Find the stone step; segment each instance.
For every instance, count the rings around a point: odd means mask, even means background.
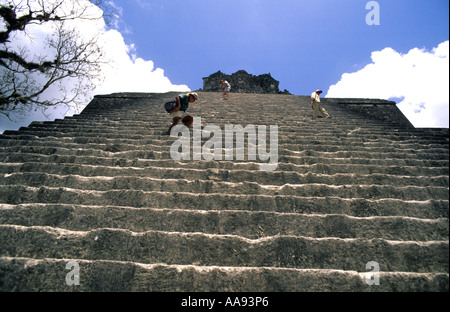
[[[0,140],[0,144],[5,147],[20,146],[29,143],[33,144],[37,146],[47,143],[56,146],[64,144],[87,145],[96,145],[121,144],[138,146],[148,144],[161,144],[169,146],[177,139],[166,136],[167,127],[158,131],[164,131],[164,136],[156,136],[148,134],[132,134],[123,132],[116,134],[112,133],[108,134],[105,133],[100,136],[96,133],[77,133],[55,136],[36,136],[23,134],[14,136],[12,135],[7,136],[3,135]],[[340,150],[351,145],[353,148],[373,150],[377,149],[382,150],[417,153],[418,152],[433,149],[437,152],[442,152],[446,151],[447,142],[421,144],[421,142],[411,143],[405,141],[401,143],[397,140],[392,140],[385,138],[383,142],[378,139],[368,140],[363,140],[350,138],[320,137],[315,136],[298,138],[281,137],[279,134],[278,145],[286,149],[298,150],[300,147],[304,149],[309,148],[315,149],[325,147],[334,148]],[[209,140],[209,136],[201,139],[203,143]],[[246,137],[243,143],[249,142]],[[191,139],[194,133],[191,130]],[[269,135],[268,129],[265,134]],[[223,137],[222,142],[226,142]],[[236,144],[236,138],[233,143]],[[47,132],[48,135],[52,133]]]
[[[378,128],[378,129],[385,128],[391,131],[406,132],[405,128],[394,125],[390,122],[379,120],[370,120],[362,118],[347,111],[340,111],[333,109],[334,111],[331,119],[322,118],[312,119],[312,110],[308,109],[300,109],[297,114],[285,116],[280,115],[280,111],[273,109],[269,111],[261,110],[243,111],[236,107],[228,107],[227,111],[213,107],[198,107],[192,106],[186,113],[195,117],[201,117],[207,123],[213,122],[217,123],[244,124],[256,124],[260,123],[277,124],[284,126],[301,123],[307,123],[321,127],[328,127],[328,125],[341,125],[345,127]],[[157,125],[161,122],[171,120],[170,115],[159,107],[141,106],[133,110],[120,110],[108,112],[84,112],[77,116],[51,121],[35,122],[29,125],[31,127],[52,128],[60,126],[69,126],[77,124],[84,125],[88,122],[97,123],[101,125],[107,124],[112,126],[119,127],[125,124],[135,123]],[[442,133],[442,131],[426,131],[429,133]],[[255,113],[252,117],[248,119],[248,113]],[[142,114],[142,112],[148,112],[148,114]],[[238,110],[233,112],[230,110]]]
[[[283,154],[302,151],[309,152],[345,152],[348,154],[356,153],[397,154],[396,158],[409,158],[413,157],[422,158],[432,158],[434,153],[441,156],[448,155],[448,150],[444,144],[429,144],[425,145],[417,143],[413,144],[401,144],[397,141],[385,142],[356,142],[352,140],[342,140],[330,139],[330,141],[325,141],[320,138],[316,138],[303,141],[297,139],[294,143],[290,142],[285,139],[277,142],[279,154]],[[37,150],[49,148],[48,147],[79,150],[81,148],[103,150],[112,146],[120,146],[120,150],[136,150],[149,149],[161,151],[167,151],[176,139],[167,136],[161,139],[157,139],[152,136],[125,136],[120,139],[116,136],[112,135],[110,139],[96,135],[95,137],[71,137],[37,138],[30,140],[29,135],[20,140],[18,139],[0,140],[3,152],[8,153],[27,152],[27,149]],[[246,138],[243,143],[247,151],[248,139]],[[209,138],[203,138],[201,142],[202,147]],[[221,148],[226,144],[223,138]],[[235,139],[232,146],[236,147],[236,141]]]
[[[163,167],[172,168],[177,163],[172,160],[162,159],[146,159],[140,158],[128,159],[112,155],[108,157],[72,155],[47,155],[32,153],[0,153],[0,162],[9,163],[27,163],[38,162],[42,163],[79,164],[106,166],[137,167]],[[297,171],[297,165],[310,165],[319,164],[323,165],[336,164],[343,164],[366,165],[391,166],[395,164],[400,167],[409,167],[413,166],[430,167],[440,167],[445,169],[449,167],[449,160],[431,160],[393,159],[385,158],[375,159],[348,157],[339,157],[336,155],[333,157],[317,156],[304,156],[311,153],[298,153],[302,156],[280,156],[278,167],[280,171]],[[202,169],[212,168],[233,170],[238,169],[259,171],[260,167],[257,163],[251,162],[211,161],[202,160],[202,161],[189,162],[187,161],[180,164],[183,168]],[[442,186],[449,184],[446,181],[442,180],[442,176],[434,176],[429,179],[435,179],[440,181]],[[374,174],[377,182],[383,180],[383,174]],[[409,177],[413,185],[415,177]],[[390,174],[385,177],[390,181]],[[416,178],[424,178],[425,176],[419,176]]]
[[[12,205],[0,204],[0,224],[27,226],[55,227],[73,231],[88,231],[95,228],[111,228],[128,230],[133,232],[158,231],[215,234],[224,235],[229,234],[254,239],[279,235],[286,236],[300,236],[322,238],[330,237],[371,239],[380,238],[389,240],[422,241],[447,240],[449,235],[448,218],[424,219],[401,216],[386,216],[356,217],[339,214],[316,214],[284,213],[265,211],[227,210],[200,210],[122,207],[112,206],[89,206],[66,204],[28,204]]]
[[[350,173],[375,173],[400,174],[405,171],[405,175],[448,175],[448,159],[439,158],[434,155],[418,157],[410,157],[401,158],[401,154],[358,152],[351,153],[347,152],[313,152],[309,151],[293,153],[281,150],[277,156],[270,156],[270,161],[275,162],[287,170],[303,172],[315,171],[317,166],[330,170],[329,172],[338,173],[346,169]],[[42,147],[38,148],[32,147],[11,148],[7,151],[0,152],[0,161],[5,163],[24,162],[45,162],[49,159],[60,160],[67,159],[69,164],[75,162],[84,163],[83,160],[93,160],[87,164],[108,164],[120,162],[131,163],[135,166],[139,163],[147,166],[161,163],[170,166],[201,168],[207,154],[189,152],[189,159],[177,161],[172,160],[170,147],[160,151],[149,148],[138,150],[124,150],[118,145],[105,146],[103,150],[94,149]],[[235,150],[231,160],[225,160],[225,151],[222,149],[221,157],[214,164],[221,168],[234,167],[227,163],[232,163],[239,167],[251,163],[261,164],[269,161],[261,161],[261,154],[247,154],[247,148],[244,148],[242,160],[238,160]],[[202,161],[193,159],[200,156]]]
[[[22,130],[14,134],[0,135],[0,146],[19,144],[21,140],[30,140],[38,142],[47,139],[61,141],[71,143],[71,141],[77,143],[110,143],[113,141],[124,143],[129,142],[136,142],[140,144],[143,142],[153,142],[174,140],[167,136],[167,132],[170,122],[164,126],[156,129],[149,129],[147,127],[139,131],[133,126],[133,131],[107,128],[103,129],[97,127],[92,128],[92,131],[88,131],[77,128],[77,131],[34,131]],[[278,128],[278,138],[279,144],[317,145],[337,145],[354,144],[358,146],[375,147],[384,147],[385,145],[399,149],[423,149],[427,147],[442,149],[449,142],[441,137],[428,138],[430,137],[415,138],[410,136],[401,138],[394,135],[377,135],[372,133],[372,135],[358,133],[358,135],[348,135],[340,133],[333,133],[321,132],[319,135],[313,131],[311,133],[297,129],[293,132],[288,132],[287,130]],[[225,133],[225,129],[223,126],[221,129],[223,136]],[[191,138],[194,134],[193,129],[191,131]],[[268,126],[265,133],[269,133]],[[209,139],[208,137],[202,139],[205,141]]]
[[[256,182],[226,182],[206,180],[172,179],[166,178],[162,179],[146,177],[107,177],[103,176],[91,177],[85,177],[74,175],[59,175],[43,173],[33,173],[27,172],[7,175],[0,179],[0,185],[21,185],[35,187],[45,186],[50,187],[64,187],[73,189],[101,191],[118,190],[129,190],[154,191],[175,193],[180,191],[199,194],[210,193],[246,195],[266,195],[270,196],[281,195],[290,195],[304,197],[317,197],[360,198],[374,199],[393,198],[405,200],[420,200],[424,198],[432,198],[438,200],[449,200],[448,186],[405,186],[383,185],[371,185],[363,184],[357,185],[347,184],[333,185],[313,183],[301,184],[286,184],[282,185],[260,184]]]
[[[1,154],[25,153],[44,154],[83,154],[84,149],[90,154],[98,154],[98,156],[104,156],[105,152],[113,153],[143,151],[148,152],[152,151],[163,157],[170,159],[170,149],[177,140],[173,138],[166,140],[152,140],[142,139],[136,140],[132,139],[104,141],[104,139],[76,138],[62,141],[56,138],[52,140],[16,141],[8,140],[0,149]],[[315,156],[322,157],[382,159],[388,158],[392,159],[443,160],[448,160],[448,149],[446,150],[444,146],[426,146],[413,148],[410,146],[399,147],[394,145],[390,146],[386,144],[384,147],[379,147],[368,144],[359,144],[354,142],[340,143],[323,143],[315,142],[307,144],[294,144],[278,142],[276,148],[279,156]],[[255,149],[256,154],[258,150],[258,145],[249,144],[249,140],[245,139],[242,151],[247,155],[250,147]],[[224,139],[222,143],[217,146],[223,155],[226,148]],[[194,146],[192,137],[188,144],[188,148],[192,151]],[[204,147],[207,140],[205,139],[200,142],[200,148]],[[233,145],[233,150],[236,151],[236,141]],[[269,151],[270,144],[268,144],[265,150]]]
[[[389,140],[402,142],[423,142],[424,145],[433,144],[443,144],[448,143],[448,137],[438,132],[428,132],[424,131],[415,133],[411,131],[400,130],[395,132],[387,132],[387,129],[376,127],[357,127],[350,125],[346,126],[342,125],[333,127],[320,128],[320,132],[308,123],[299,122],[289,126],[277,125],[280,135],[280,139],[287,138],[291,140],[299,140],[319,138],[322,140],[345,139],[362,142],[369,141],[380,141]],[[13,139],[17,139],[21,137],[44,137],[53,136],[57,133],[59,137],[78,137],[76,136],[95,137],[101,132],[101,137],[111,137],[124,135],[145,136],[158,134],[162,131],[166,131],[168,127],[171,123],[170,119],[162,118],[159,122],[154,120],[151,127],[149,123],[135,122],[131,122],[127,124],[122,121],[115,121],[112,123],[86,121],[86,124],[79,123],[71,125],[63,124],[59,126],[53,124],[48,126],[34,125],[33,124],[28,127],[24,127],[19,131],[8,131],[0,136],[0,140]],[[240,125],[244,127],[248,125],[258,126],[258,124],[217,123],[202,118],[201,123],[202,130],[208,124],[218,125],[223,133],[225,132],[225,124],[230,124],[234,126]]]
[[[123,134],[130,135],[154,135],[166,130],[171,123],[171,118],[162,118],[158,121],[153,120],[150,127],[148,122],[133,122],[115,121],[111,122],[99,121],[86,121],[73,124],[60,124],[38,125],[34,124],[20,129],[20,131],[7,131],[0,137],[1,139],[16,138],[23,136],[34,137],[32,136],[45,137],[52,136],[54,132],[60,136],[95,136],[102,132],[102,136],[112,137]],[[351,139],[356,141],[369,140],[385,140],[423,142],[424,144],[443,143],[448,142],[448,138],[439,133],[425,132],[415,134],[408,131],[387,132],[388,129],[377,127],[356,127],[352,124],[346,125],[336,125],[318,130],[305,122],[298,122],[288,126],[281,124],[277,124],[280,135],[280,138],[300,139],[311,137],[321,138],[322,140],[343,139]],[[244,127],[248,125],[258,126],[260,124],[254,123],[250,123],[240,124],[223,120],[219,122],[202,117],[201,122],[202,129],[206,126],[210,124],[218,125],[223,132],[225,132],[225,125],[240,125]]]
[[[415,242],[411,241],[393,241],[381,239],[362,239],[316,238],[297,236],[276,236],[257,239],[248,239],[241,236],[158,231],[135,232],[119,229],[96,229],[88,231],[71,231],[58,228],[34,226],[0,225],[0,236],[2,241],[13,241],[13,245],[7,243],[0,246],[0,251],[3,257],[45,258],[126,261],[145,263],[163,263],[171,265],[236,266],[247,267],[271,267],[305,269],[329,269],[362,271],[368,261],[376,261],[387,272],[404,271],[422,273],[435,272],[448,273],[448,241]],[[385,259],[390,259],[388,263]]]
[[[312,131],[312,129],[322,129],[333,132],[348,133],[358,128],[363,132],[369,130],[373,130],[381,134],[383,130],[388,130],[393,132],[385,132],[384,134],[391,135],[397,133],[406,135],[408,132],[399,128],[394,133],[392,124],[375,123],[365,122],[359,119],[334,116],[330,119],[321,118],[313,119],[309,113],[301,117],[273,118],[273,114],[269,114],[251,119],[239,115],[246,113],[236,113],[236,116],[221,117],[221,112],[214,115],[199,111],[189,110],[188,114],[194,117],[201,118],[202,125],[214,124],[222,126],[230,124],[249,125],[277,125],[285,129],[292,127],[292,131],[298,127],[302,127],[307,131]],[[154,114],[153,116],[140,118],[136,121],[136,115],[127,117],[123,115],[109,115],[99,116],[92,118],[86,117],[77,121],[61,122],[57,124],[34,124],[30,127],[35,127],[45,129],[58,128],[74,128],[76,124],[82,128],[97,125],[101,127],[110,126],[113,128],[121,128],[125,126],[135,125],[141,127],[146,125],[151,128],[159,127],[172,122],[172,119],[169,114]],[[430,132],[427,134],[432,136],[439,133]],[[134,129],[128,129],[129,132]],[[87,121],[91,122],[88,125]]]
[[[27,141],[31,143],[38,144],[42,142],[56,142],[86,144],[90,143],[101,144],[125,143],[130,144],[135,143],[135,145],[166,142],[170,144],[175,140],[166,134],[169,126],[169,124],[163,127],[151,131],[147,130],[140,132],[111,131],[103,130],[102,135],[99,135],[101,129],[96,132],[70,132],[65,133],[53,131],[44,131],[40,132],[30,131],[20,131],[20,134],[0,136],[0,146],[9,146],[22,145]],[[448,143],[446,140],[442,140],[438,138],[431,142],[430,139],[423,138],[423,141],[405,138],[401,140],[393,136],[374,137],[372,138],[367,137],[330,134],[323,134],[319,136],[313,133],[311,134],[303,133],[299,138],[294,134],[283,132],[278,129],[278,145],[314,146],[323,145],[354,145],[359,147],[378,148],[388,147],[400,150],[412,150],[417,149],[421,150],[431,148],[444,149]],[[203,141],[209,140],[209,137],[203,137]],[[221,129],[223,136],[225,133],[225,128]],[[266,133],[269,134],[269,128],[266,128]],[[194,133],[191,129],[191,138]]]
[[[322,164],[326,165],[340,163],[340,164],[371,165],[408,167],[412,166],[433,167],[449,168],[449,160],[440,156],[436,158],[436,155],[427,159],[418,159],[407,157],[402,157],[402,155],[394,154],[372,153],[368,159],[369,155],[365,153],[338,151],[340,152],[330,152],[304,151],[302,152],[293,153],[293,155],[283,155],[279,157],[279,163],[283,162],[289,164],[303,165]]]
[[[86,124],[79,123],[71,125],[64,124],[58,125],[32,125],[22,128],[18,131],[6,131],[0,137],[2,140],[7,139],[15,139],[26,136],[31,137],[46,137],[54,135],[70,137],[73,136],[79,136],[94,137],[100,133],[104,136],[115,137],[112,135],[154,135],[166,130],[171,123],[171,119],[162,118],[159,122],[155,120],[150,127],[149,123],[135,122],[131,122],[127,124],[121,121],[112,123],[102,122],[86,122]],[[301,139],[312,137],[321,138],[322,140],[343,139],[350,139],[356,141],[369,140],[386,140],[420,142],[426,144],[443,143],[448,142],[448,138],[438,133],[430,133],[424,132],[415,134],[410,132],[385,132],[388,130],[378,127],[371,128],[367,127],[363,128],[350,125],[335,125],[335,127],[320,128],[320,131],[307,123],[298,122],[289,126],[277,125],[280,134],[280,138]],[[203,118],[201,120],[201,129],[210,124],[218,125],[224,134],[226,125],[240,126],[244,127],[248,125],[258,126],[260,124],[252,123],[241,124],[221,121],[219,123]],[[114,126],[114,123],[119,123],[120,125]]]
[[[427,167],[431,164],[435,164],[448,167],[448,158],[445,153],[439,153],[434,150],[418,151],[414,153],[406,152],[384,152],[377,149],[353,150],[355,151],[336,150],[336,148],[316,148],[316,150],[306,149],[296,151],[278,148],[277,156],[278,163],[295,164],[304,164],[317,163],[323,159],[323,163],[337,162],[354,164],[353,159],[358,163],[373,163],[373,161],[386,165],[395,166],[416,165]],[[43,158],[50,155],[63,156],[76,156],[110,158],[112,157],[131,160],[151,159],[166,160],[171,160],[171,146],[166,146],[148,145],[138,146],[122,144],[106,144],[101,146],[69,145],[51,146],[51,143],[46,146],[19,146],[2,148],[0,151],[0,157],[1,161],[7,161],[28,154],[34,155],[34,157],[42,154]],[[248,161],[252,157],[259,162],[260,156],[257,148],[249,153],[248,147],[233,149],[233,160],[237,160],[236,152],[239,151],[244,155],[244,161]],[[225,149],[219,147],[219,154],[221,160],[225,160]],[[190,145],[190,151],[189,156],[192,160],[194,156],[192,145]],[[205,150],[202,154],[197,155],[205,160]]]
[[[8,291],[12,290],[20,292],[39,291],[50,291],[65,292],[70,291],[93,292],[141,291],[152,292],[190,292],[194,289],[200,292],[352,292],[448,292],[448,274],[442,273],[380,272],[377,277],[380,285],[373,285],[374,277],[365,270],[361,272],[324,269],[302,269],[263,267],[230,267],[190,265],[146,264],[134,262],[112,260],[56,259],[52,258],[40,259],[12,257],[0,257],[0,277],[3,282],[0,286],[0,291]],[[79,285],[67,285],[66,277],[71,280],[75,261],[79,268]],[[273,302],[269,299],[268,306],[273,306]]]
[[[38,203],[108,206],[119,206],[141,208],[161,208],[176,207],[176,209],[229,210],[263,211],[314,214],[343,214],[358,217],[387,216],[406,216],[420,218],[448,218],[448,200],[405,200],[393,198],[374,199],[313,196],[306,197],[289,195],[259,195],[208,193],[199,194],[184,192],[173,193],[169,192],[133,190],[116,190],[102,191],[84,190],[61,187],[34,187],[17,185],[13,186],[0,185],[1,196],[0,202],[12,205]]]
[[[257,181],[266,184],[280,184],[280,182],[295,184],[300,180],[298,174],[320,174],[325,175],[354,174],[361,175],[382,174],[405,177],[407,176],[416,177],[426,176],[437,177],[448,175],[448,167],[385,166],[358,164],[325,164],[297,165],[292,168],[296,171],[270,171],[270,172],[255,170],[253,168],[258,168],[259,164],[252,162],[253,166],[252,170],[240,169],[222,169],[209,167],[212,163],[205,162],[205,166],[199,165],[200,162],[195,162],[193,167],[188,167],[192,162],[186,161],[186,168],[183,167],[183,163],[174,161],[172,167],[164,166],[160,167],[152,166],[147,167],[127,166],[127,160],[118,159],[114,166],[78,164],[34,162],[20,163],[0,163],[0,174],[10,174],[16,172],[45,172],[50,174],[69,175],[92,176],[132,176],[151,177],[165,179],[188,178],[192,180],[212,180],[229,182],[242,181]],[[239,164],[245,165],[249,163],[243,162]],[[236,168],[242,167],[236,164]]]
[[[296,168],[292,166],[283,165],[279,165],[279,169],[285,171],[284,180],[281,181],[279,172],[268,173],[264,172],[258,172],[259,166],[254,163],[243,163],[239,166],[230,162],[223,162],[219,165],[214,161],[209,162],[204,161],[196,163],[187,163],[184,167],[185,170],[213,169],[217,174],[219,169],[228,170],[226,179],[216,177],[209,175],[198,175],[198,179],[190,179],[191,182],[201,181],[203,183],[209,183],[213,181],[224,181],[234,183],[240,183],[245,172],[254,172],[252,182],[262,185],[269,185],[269,189],[273,186],[282,186],[314,184],[337,185],[391,185],[397,187],[415,186],[422,187],[449,187],[449,179],[447,175],[435,176],[413,176],[391,175],[378,173],[370,174],[358,174],[338,173],[333,175],[310,173],[303,173],[293,172]],[[149,168],[152,167],[165,167],[169,171],[178,169],[170,167],[174,165],[173,161],[123,161],[113,158],[82,157],[71,157],[71,164],[88,164],[92,166],[111,166]],[[15,179],[19,179],[17,183],[29,185],[29,181],[35,178],[39,181],[43,181],[51,176],[55,175],[54,179],[63,179],[66,174],[48,174],[37,168],[37,171],[3,173],[3,179],[0,177],[1,184],[14,184]],[[148,176],[122,175],[93,176],[89,173],[88,178],[111,179],[125,178],[133,180],[135,185],[147,179],[159,179]],[[69,163],[69,161],[61,162],[59,157],[49,157],[43,161],[43,159],[38,157],[27,157],[27,160],[41,161],[41,163]],[[77,179],[82,179],[83,175],[73,175]],[[170,180],[167,174],[162,180]],[[13,163],[22,161],[19,160],[15,161],[10,159]],[[18,158],[23,160],[23,156]]]
[[[190,106],[188,113],[194,116],[199,116],[219,121],[224,120],[234,123],[235,122],[249,124],[254,124],[258,122],[269,122],[273,124],[280,123],[286,123],[298,121],[313,122],[320,125],[321,119],[311,121],[312,113],[310,105],[302,106],[288,104],[283,106],[283,110],[296,110],[296,114],[286,114],[281,110],[279,106],[271,105],[262,106],[251,109],[237,105],[226,105],[223,108],[223,102],[215,102],[215,103],[196,105]],[[126,122],[141,121],[150,122],[155,119],[168,118],[169,116],[162,107],[164,102],[152,104],[146,103],[123,109],[112,108],[108,111],[104,109],[96,110],[92,110],[89,106],[80,114],[69,119],[60,120],[56,120],[57,124],[69,123],[74,123],[85,120],[96,121],[103,121],[118,120]],[[403,127],[391,122],[379,119],[371,119],[347,109],[336,105],[330,105],[328,109],[333,118],[327,119],[325,125],[337,124],[385,127],[391,130],[396,129],[400,129]],[[41,124],[52,126],[49,122]]]

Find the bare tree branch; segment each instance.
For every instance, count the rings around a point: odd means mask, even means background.
[[[88,40],[82,38],[76,29],[69,28],[64,21],[83,19],[93,20],[102,18],[101,10],[89,10],[88,2],[80,0],[69,1],[65,0],[0,0],[0,21],[4,23],[0,30],[0,113],[10,118],[15,114],[23,114],[35,107],[47,107],[64,104],[69,105],[77,104],[77,100],[93,88],[93,80],[99,78],[102,59],[102,53],[95,36]],[[46,38],[46,46],[52,51],[45,57],[33,55],[28,48],[17,49],[12,46],[10,40],[14,40],[13,33],[18,32],[24,32],[29,25],[41,25],[49,23],[55,26],[54,35]],[[42,96],[51,88],[57,88],[58,97],[52,99]],[[68,90],[62,81],[70,81],[72,87]],[[95,5],[106,5],[103,0],[94,0]]]

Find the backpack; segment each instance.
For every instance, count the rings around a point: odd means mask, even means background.
[[[178,105],[176,100],[171,100],[173,101],[170,101],[164,104],[164,107],[167,112],[168,113],[172,113],[177,106]]]

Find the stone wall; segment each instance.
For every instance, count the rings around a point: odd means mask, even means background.
[[[219,80],[227,80],[231,85],[231,92],[238,93],[260,93],[279,94],[279,81],[275,80],[270,74],[264,74],[257,76],[248,73],[244,70],[240,70],[230,75],[223,73],[219,69],[219,71],[207,77],[203,78],[203,91],[212,92],[221,91]]]
[[[415,128],[400,110],[394,101],[391,101],[379,99],[346,98],[323,98],[322,103],[326,105],[334,103],[344,107],[347,111],[361,114],[362,116],[369,117],[372,119],[388,121],[406,128]]]

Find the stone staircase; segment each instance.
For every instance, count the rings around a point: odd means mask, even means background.
[[[259,160],[171,160],[170,147],[177,139],[166,135],[171,120],[161,105],[178,94],[116,94],[95,97],[80,115],[50,122],[35,122],[17,131],[5,131],[0,137],[0,291],[340,291],[449,291],[449,129],[414,129],[390,102],[375,100],[324,99],[324,106],[333,118],[313,120],[308,97],[286,95],[232,94],[231,101],[222,101],[220,93],[200,92],[200,100],[188,110],[192,116],[201,117],[202,127],[209,125],[278,125],[278,167],[272,171],[261,171]],[[72,285],[66,280],[76,269],[78,263],[79,285]]]

